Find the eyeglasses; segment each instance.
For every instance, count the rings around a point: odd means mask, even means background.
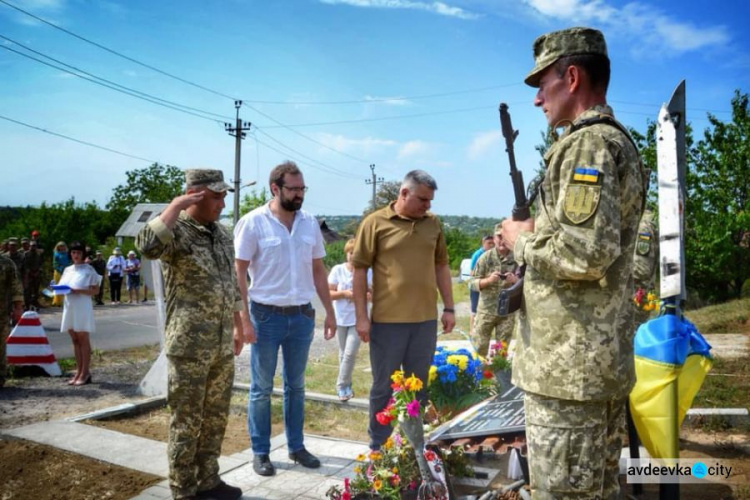
[[[299,194],[307,192],[309,188],[307,186],[295,187],[282,186],[282,188],[286,189],[291,192],[297,194]]]

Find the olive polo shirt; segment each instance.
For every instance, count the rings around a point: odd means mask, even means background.
[[[372,322],[387,323],[415,323],[437,319],[437,295],[436,266],[448,263],[447,249],[439,218],[428,212],[423,218],[414,220],[399,216],[393,208],[394,203],[374,212],[363,220],[357,234],[352,263],[355,268],[371,268],[373,295],[371,316]]]

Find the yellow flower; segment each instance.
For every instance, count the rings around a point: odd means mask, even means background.
[[[362,468],[358,466],[355,466],[353,470],[355,474],[360,474],[362,472]]]
[[[407,391],[417,391],[421,390],[423,385],[422,381],[413,374],[409,378],[405,380],[404,385]]]
[[[391,379],[394,383],[401,385],[403,384],[404,380],[404,375],[403,371],[399,370],[397,370],[392,374]]]
[[[656,301],[657,298],[655,293],[651,292],[647,294],[647,299],[649,302],[653,302]]]
[[[362,462],[365,461],[366,457],[364,454],[360,454],[356,457],[356,461]]]
[[[428,379],[428,383],[432,383],[437,377],[437,368],[435,365],[431,365],[429,371]]]
[[[379,460],[381,457],[382,459],[382,453],[378,451],[372,451],[369,453],[369,457],[372,461]]]
[[[373,481],[373,488],[375,491],[379,491],[382,487],[382,481],[379,479],[377,479]]]
[[[468,357],[465,355],[451,355],[447,357],[447,362],[458,367],[461,371],[465,371],[467,366],[468,361]]]
[[[398,474],[398,469],[397,467],[393,467],[392,470],[393,474]]]
[[[383,445],[383,448],[387,450],[389,450],[393,445],[393,441],[391,437],[389,437]]]

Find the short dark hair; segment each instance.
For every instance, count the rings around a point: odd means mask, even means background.
[[[288,160],[274,167],[270,173],[269,178],[269,188],[274,184],[281,188],[284,184],[284,177],[286,174],[295,175],[301,175],[301,171],[295,162]]]
[[[482,241],[490,241],[494,239],[493,235],[485,235],[484,237],[483,235]]]
[[[562,77],[569,66],[577,66],[581,68],[585,71],[589,78],[592,88],[606,93],[607,91],[610,79],[610,61],[607,56],[599,54],[578,54],[562,57],[555,62],[553,67],[558,77]]]
[[[86,246],[83,242],[77,241],[73,241],[68,248],[69,253],[75,250],[83,252],[85,255],[86,251]]]

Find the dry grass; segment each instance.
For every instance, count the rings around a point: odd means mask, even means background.
[[[688,311],[685,314],[696,326],[700,332],[704,334],[721,333],[743,333],[750,334],[750,298],[745,298],[728,302],[721,304],[705,307],[696,310]]]

